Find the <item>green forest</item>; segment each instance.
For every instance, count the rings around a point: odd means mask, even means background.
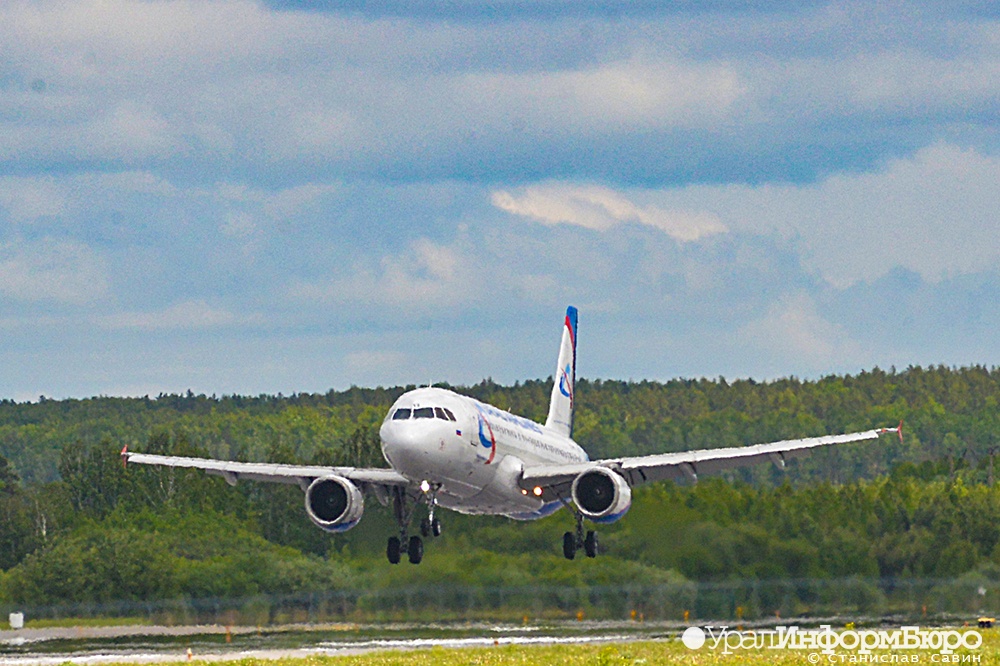
[[[395,530],[389,511],[369,497],[360,526],[342,535],[329,535],[308,522],[298,487],[242,482],[235,487],[195,471],[121,466],[121,447],[139,451],[260,461],[384,466],[376,431],[389,405],[410,386],[257,397],[187,395],[0,403],[0,605],[249,597],[325,590],[398,589],[419,585],[608,587],[635,584],[684,586],[729,581],[918,581],[967,580],[995,591],[1000,573],[1000,491],[994,483],[993,459],[1000,440],[1000,368],[911,367],[806,381],[793,378],[766,382],[701,379],[662,382],[578,381],[574,436],[593,458],[731,446],[904,424],[904,437],[834,447],[791,462],[785,471],[768,464],[701,480],[694,485],[665,482],[637,488],[631,510],[620,522],[600,528],[603,555],[593,560],[563,560],[559,538],[573,523],[569,512],[527,523],[443,512],[444,534],[428,544],[423,564],[390,566],[385,560],[385,538]],[[502,386],[489,381],[456,390],[536,420],[545,418],[551,379]],[[861,594],[877,597],[887,591],[866,583]]]

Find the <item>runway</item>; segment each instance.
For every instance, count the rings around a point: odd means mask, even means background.
[[[187,662],[189,649],[193,661],[230,661],[248,658],[273,659],[294,657],[353,655],[382,650],[420,650],[434,647],[455,648],[512,645],[616,642],[674,637],[677,630],[665,626],[628,623],[575,622],[542,626],[479,624],[440,625],[292,625],[274,628],[207,626],[152,626],[78,627],[0,631],[0,666],[53,666],[64,663],[81,664]]]

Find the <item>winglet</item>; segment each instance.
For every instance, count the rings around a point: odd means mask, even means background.
[[[128,448],[127,443],[122,449],[120,453],[122,460],[123,469],[127,468],[128,456]]]
[[[903,426],[903,421],[901,420],[898,426],[894,428],[883,428],[878,430],[879,434],[889,433],[893,432],[897,434],[899,439],[900,443],[903,443],[903,434],[902,430]]]

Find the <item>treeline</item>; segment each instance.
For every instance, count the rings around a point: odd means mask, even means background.
[[[902,580],[971,578],[995,591],[1000,570],[1000,487],[965,483],[961,466],[953,470],[949,462],[902,465],[891,474],[871,481],[768,486],[706,478],[693,487],[662,482],[636,490],[632,511],[618,523],[600,528],[604,554],[595,560],[565,561],[559,553],[559,535],[573,523],[568,512],[531,523],[444,513],[445,533],[428,545],[428,554],[421,566],[389,566],[384,559],[385,537],[395,529],[387,510],[370,501],[362,524],[344,535],[328,536],[310,525],[301,507],[301,492],[290,487],[240,483],[236,488],[193,472],[139,468],[124,470],[109,457],[104,468],[46,486],[57,512],[50,519],[48,531],[20,561],[0,576],[0,602],[46,604],[217,597],[228,598],[322,590],[404,589],[414,585],[499,587],[685,585],[687,581],[885,579],[890,587]],[[105,497],[93,479],[98,478],[119,491]],[[284,529],[263,538],[270,519]],[[262,498],[261,487],[278,494]],[[880,595],[875,586],[865,594]]]
[[[600,528],[604,554],[596,560],[565,561],[559,553],[559,535],[573,524],[568,511],[538,522],[521,523],[494,517],[471,517],[445,512],[445,535],[428,544],[428,555],[420,566],[389,566],[384,559],[385,538],[396,529],[386,509],[369,500],[362,524],[344,535],[330,536],[313,527],[304,515],[301,492],[294,487],[247,483],[231,488],[223,480],[191,471],[134,466],[125,471],[106,445],[90,449],[82,456],[68,448],[59,464],[66,477],[34,491],[18,487],[3,496],[4,516],[25,515],[23,523],[4,525],[5,544],[17,528],[24,539],[6,562],[19,558],[0,578],[0,602],[51,604],[79,601],[143,600],[285,594],[314,590],[401,589],[418,584],[500,587],[683,584],[687,581],[885,579],[889,581],[970,577],[995,587],[1000,569],[1000,487],[965,482],[969,468],[954,460],[899,465],[891,475],[843,484],[755,485],[712,478],[692,486],[664,483],[638,488],[629,514],[620,522]],[[158,437],[151,439],[149,449],[178,454],[198,453],[189,442]],[[7,512],[20,497],[22,509]]]
[[[594,457],[744,444],[906,423],[904,442],[891,438],[826,450],[793,463],[786,474],[766,465],[689,485],[663,483],[637,489],[632,510],[621,522],[601,528],[602,558],[567,563],[559,553],[559,536],[573,524],[568,511],[531,523],[444,513],[445,535],[427,544],[427,556],[421,566],[389,566],[384,559],[385,538],[396,530],[388,511],[369,498],[361,525],[343,535],[329,536],[308,522],[297,487],[240,482],[235,488],[195,471],[122,466],[118,452],[124,443],[145,452],[287,462],[383,466],[376,429],[389,405],[405,388],[348,391],[286,397],[159,396],[155,399],[102,398],[0,405],[0,602],[46,603],[127,599],[138,600],[295,593],[299,590],[401,587],[415,583],[486,585],[609,585],[656,582],[788,579],[996,577],[1000,564],[1000,492],[993,483],[993,453],[1000,430],[995,410],[1000,401],[1000,371],[981,368],[911,368],[903,372],[880,371],[814,381],[680,380],[665,383],[580,381],[577,391],[577,437]],[[488,381],[461,391],[532,418],[543,420],[551,384],[543,380],[503,387]]]
[[[9,460],[21,478],[28,484],[43,483],[58,479],[60,452],[67,446],[89,447],[105,440],[119,447],[141,448],[152,433],[165,432],[183,434],[213,456],[262,460],[282,455],[303,460],[341,455],[357,430],[371,431],[382,419],[387,408],[406,388],[391,389],[350,389],[346,391],[288,396],[232,396],[218,397],[192,394],[136,398],[101,397],[84,399],[53,400],[42,397],[36,402],[18,403],[8,400],[0,401],[0,454]]]
[[[675,572],[611,555],[588,567],[575,567],[552,548],[538,549],[540,535],[519,534],[521,547],[494,547],[505,540],[504,535],[477,531],[480,525],[511,531],[509,521],[447,514],[448,533],[433,544],[440,554],[418,566],[389,567],[384,558],[385,538],[396,529],[387,509],[369,499],[362,524],[347,534],[334,537],[315,528],[305,516],[300,489],[292,486],[244,483],[232,488],[221,479],[195,471],[135,466],[124,469],[116,452],[106,444],[82,449],[67,447],[58,466],[64,478],[29,490],[15,484],[2,505],[28,520],[2,525],[5,542],[17,545],[0,576],[0,602],[42,605],[78,602],[140,601],[182,598],[239,598],[253,595],[367,588],[392,589],[413,584],[446,581],[454,585],[493,586],[543,584],[579,586],[604,585],[628,579],[659,583],[682,583],[685,579]],[[173,455],[202,455],[187,439],[156,435],[147,444],[147,450]]]
[[[661,382],[579,381],[576,392],[575,436],[594,458],[746,444],[886,426],[905,421],[906,438],[903,443],[884,441],[877,446],[840,448],[802,460],[789,479],[844,481],[882,475],[901,462],[963,458],[975,466],[1000,447],[1000,368],[912,367],[900,372],[877,369],[854,376],[832,376],[813,381],[786,379],[761,383],[750,380],[698,379]],[[109,439],[114,446],[141,449],[152,432],[184,435],[212,456],[264,461],[278,455],[298,460],[337,459],[359,429],[373,434],[392,401],[411,386],[283,396],[244,396],[162,395],[155,398],[97,398],[59,401],[44,399],[30,403],[0,402],[0,452],[28,485],[57,480],[59,453],[66,446],[93,445]],[[456,390],[537,420],[544,420],[552,380],[535,380],[504,387],[489,381]],[[764,467],[740,473],[740,479],[757,482],[784,479]]]

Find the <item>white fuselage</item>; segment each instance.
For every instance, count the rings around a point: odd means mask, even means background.
[[[424,481],[437,489],[436,500],[442,506],[462,513],[507,515],[519,519],[540,518],[559,508],[562,504],[554,501],[547,504],[519,484],[522,468],[535,464],[558,464],[582,462],[589,459],[583,449],[570,438],[554,432],[535,422],[445,389],[423,388],[405,393],[393,404],[380,429],[383,454],[393,469],[418,484]]]

